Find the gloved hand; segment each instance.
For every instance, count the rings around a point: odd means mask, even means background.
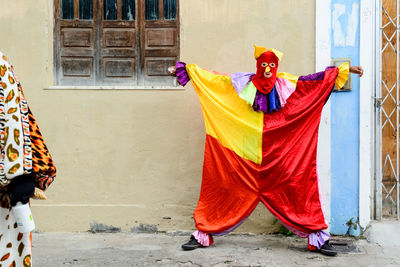
[[[9,195],[10,201],[11,206],[15,206],[18,202],[22,202],[22,204],[25,204],[29,202],[29,198],[34,195],[35,188],[34,181],[34,175],[32,174],[28,174],[20,176],[19,176],[12,179],[9,185],[7,186]]]

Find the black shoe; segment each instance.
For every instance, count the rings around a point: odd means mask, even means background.
[[[199,243],[195,238],[193,235],[192,235],[189,241],[189,242],[186,243],[181,246],[183,250],[195,250],[193,249],[204,247],[204,246]]]
[[[329,241],[326,241],[323,246],[319,249],[318,249],[315,251],[325,255],[330,256],[335,256],[337,255],[337,251],[330,245]]]

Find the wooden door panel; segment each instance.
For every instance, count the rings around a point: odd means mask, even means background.
[[[136,14],[131,14],[137,9],[130,3],[126,10],[123,12],[122,1],[119,0],[114,2],[116,3],[116,17],[114,13],[113,20],[106,20],[107,16],[105,10],[107,6],[100,5],[99,18],[100,38],[99,42],[100,46],[99,53],[100,58],[99,73],[99,83],[107,85],[122,84],[137,85],[137,66],[138,62],[137,57],[138,52],[137,51],[138,47],[137,42],[137,21],[133,20],[136,16]],[[127,13],[126,16],[122,16],[123,14]],[[99,1],[105,3],[104,0]]]
[[[176,36],[176,29],[174,28],[149,28],[151,29],[146,29],[145,38],[146,49],[168,49],[175,48],[177,43]]]
[[[62,68],[63,72],[63,76],[68,77],[89,77],[93,76],[93,61],[94,61],[93,57],[91,58],[82,58],[66,57],[62,57],[61,60]]]
[[[145,85],[175,85],[174,79],[168,76],[168,66],[174,65],[175,61],[178,59],[179,47],[179,18],[172,13],[176,12],[170,10],[175,1],[154,0],[150,1],[141,0],[142,19],[144,19],[141,24],[141,58],[142,62],[141,67],[141,71]],[[164,12],[166,10],[168,14],[168,19],[165,19]],[[169,6],[163,6],[166,2]],[[178,9],[179,4],[176,0],[177,6]],[[145,5],[149,3],[149,8]]]
[[[74,27],[68,27],[60,29],[59,59],[60,69],[62,69],[58,72],[58,82],[62,84],[69,84],[74,85],[79,84],[90,85],[94,85],[96,80],[96,52],[94,38],[95,32],[94,25],[89,29],[86,24],[84,27],[79,27],[82,26],[78,24]]]
[[[105,59],[104,62],[104,68],[105,76],[109,78],[120,77],[126,77],[135,78],[135,65],[136,63],[134,59]]]
[[[102,27],[100,56],[100,75],[99,79],[102,84],[110,85],[123,83],[133,85],[137,85],[137,58],[137,42],[136,29],[132,23],[126,24],[129,27],[121,27],[122,24],[116,21],[114,25],[109,21],[106,23],[111,27]]]
[[[96,44],[95,40],[96,36],[95,18],[80,20],[78,17],[91,18],[91,13],[90,8],[95,9],[97,5],[93,5],[90,1],[81,1],[85,4],[84,8],[79,6],[80,1],[74,1],[74,12],[73,17],[71,14],[64,19],[60,15],[61,11],[60,0],[54,0],[55,16],[56,20],[55,35],[56,48],[55,52],[56,62],[56,78],[57,84],[80,85],[94,85],[96,78]]]
[[[61,54],[60,58],[65,57],[95,57],[95,51],[92,49],[85,49],[77,48],[79,49],[73,48],[65,48],[61,49]]]
[[[108,49],[103,49],[102,52],[102,56],[105,57],[127,58],[134,58],[137,56],[136,53],[136,49],[134,48],[128,49],[130,48],[119,49],[121,48],[110,48]]]
[[[149,58],[148,56],[145,60],[145,71],[147,76],[168,76],[168,67],[174,65],[176,60],[176,58]]]
[[[81,28],[63,28],[61,31],[61,41],[62,47],[93,47],[93,29],[87,28],[89,29]]]
[[[144,64],[143,79],[145,85],[160,86],[175,86],[176,84],[175,78],[168,75],[168,67],[175,64],[176,57],[146,57]]]
[[[103,32],[104,48],[115,47],[124,47],[135,48],[136,46],[136,38],[135,29],[124,29],[118,28],[114,29],[112,28],[107,28],[103,30]]]

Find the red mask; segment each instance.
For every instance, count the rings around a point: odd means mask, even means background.
[[[257,60],[257,73],[253,76],[252,81],[257,89],[261,92],[265,94],[269,94],[275,85],[279,59],[273,52],[267,51],[262,54]]]

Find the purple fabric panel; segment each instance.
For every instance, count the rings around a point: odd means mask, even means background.
[[[253,105],[253,109],[256,111],[261,111],[264,113],[271,113],[275,111],[281,110],[281,106],[278,93],[277,92],[276,87],[275,85],[269,94],[264,94],[257,90],[255,98]]]
[[[323,80],[324,78],[325,71],[326,71],[333,68],[336,68],[336,66],[329,66],[324,71],[308,75],[304,76],[300,76],[298,80],[301,81],[310,81],[319,80]]]
[[[311,74],[304,76],[300,76],[298,80],[301,81],[308,81],[323,80],[324,78],[325,71],[321,71],[323,72],[319,72],[317,73]]]
[[[335,66],[330,66],[326,67],[325,71],[335,68],[337,67]]]
[[[232,227],[229,229],[223,232],[211,233],[210,234],[214,236],[220,236],[228,234],[233,231],[243,223],[248,217],[248,216],[245,218],[237,224]]]
[[[268,104],[267,95],[262,93],[261,92],[257,90],[255,98],[253,105],[253,109],[256,111],[261,111],[265,113],[268,112]]]
[[[186,70],[186,63],[179,61],[177,61],[176,64],[176,76],[178,81],[180,85],[185,86],[190,80],[190,79]]]
[[[308,238],[309,238],[309,244],[318,248],[319,250],[323,245],[324,243],[330,239],[330,235],[326,233],[323,231],[319,231],[315,233],[311,233]]]
[[[244,89],[250,81],[253,76],[255,75],[254,73],[242,72],[236,72],[238,73],[234,73],[230,74],[231,81],[238,94],[239,95]]]

